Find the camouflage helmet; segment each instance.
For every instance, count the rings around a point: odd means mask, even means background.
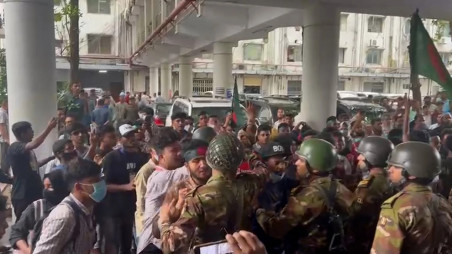
[[[217,135],[216,131],[213,128],[209,127],[201,127],[197,129],[193,132],[192,139],[195,139],[202,140],[208,143]]]
[[[440,166],[441,160],[439,152],[428,144],[427,143],[411,141],[397,145],[389,157],[387,164],[390,165],[402,168],[411,176],[419,178],[428,179],[432,179],[439,174],[440,170]]]
[[[362,140],[357,150],[357,152],[363,155],[368,163],[376,167],[384,167],[388,164],[386,162],[388,157],[394,148],[394,145],[387,139],[382,137],[374,136],[370,136],[372,137],[367,137]]]
[[[243,146],[239,140],[233,135],[226,133],[221,133],[214,138],[209,144],[206,159],[209,166],[213,169],[219,170],[224,173],[235,174],[244,157],[244,151]]]
[[[317,138],[313,138],[303,142],[299,148],[296,152],[297,155],[305,159],[308,163],[311,168],[320,172],[328,172],[335,168],[337,163],[337,155],[336,151],[332,145],[328,142]]]

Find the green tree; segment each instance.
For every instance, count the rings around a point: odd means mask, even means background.
[[[5,49],[0,49],[0,101],[2,101],[7,98],[7,82],[6,63],[6,56]]]

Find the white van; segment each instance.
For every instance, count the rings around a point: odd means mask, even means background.
[[[183,112],[190,116],[194,118],[194,123],[198,122],[198,116],[200,112],[205,111],[209,115],[214,115],[218,116],[219,120],[223,122],[228,113],[232,110],[232,100],[203,97],[194,97],[190,98],[178,98],[174,101],[169,113],[166,119],[165,126],[171,126],[171,116],[176,113]],[[242,110],[245,110],[242,105]]]

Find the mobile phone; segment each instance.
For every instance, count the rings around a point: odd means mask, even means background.
[[[194,254],[233,254],[232,250],[227,242],[228,241],[222,240],[224,241],[213,242],[200,245],[194,246],[193,251]]]

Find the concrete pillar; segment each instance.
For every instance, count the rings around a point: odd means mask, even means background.
[[[215,95],[222,96],[232,96],[233,86],[234,86],[232,74],[232,59],[233,61],[232,51],[233,43],[219,42],[214,43],[213,62],[213,91]]]
[[[191,97],[192,95],[193,87],[193,83],[192,62],[192,58],[183,56],[181,58],[180,56],[179,69],[179,94],[180,96]]]
[[[149,84],[150,86],[149,91],[149,96],[153,96],[153,94],[158,92],[159,90],[159,76],[158,67],[150,67],[149,70]]]
[[[302,88],[302,99],[300,117],[317,130],[322,130],[325,126],[325,121],[329,116],[336,115],[338,68],[339,35],[340,33],[340,13],[336,8],[329,6],[317,4],[305,10],[303,32],[303,65]]]
[[[170,98],[170,93],[172,76],[171,73],[171,68],[170,64],[164,63],[166,64],[161,64],[160,69],[160,89],[161,95],[167,102]]]
[[[5,30],[5,38],[6,54],[10,129],[13,123],[20,121],[29,121],[37,135],[45,129],[50,119],[56,116],[57,103],[55,44],[53,0],[5,0],[5,19],[8,24]],[[39,160],[52,155],[52,145],[57,139],[57,134],[55,129],[35,152]],[[13,142],[14,136],[10,130],[10,136]]]

